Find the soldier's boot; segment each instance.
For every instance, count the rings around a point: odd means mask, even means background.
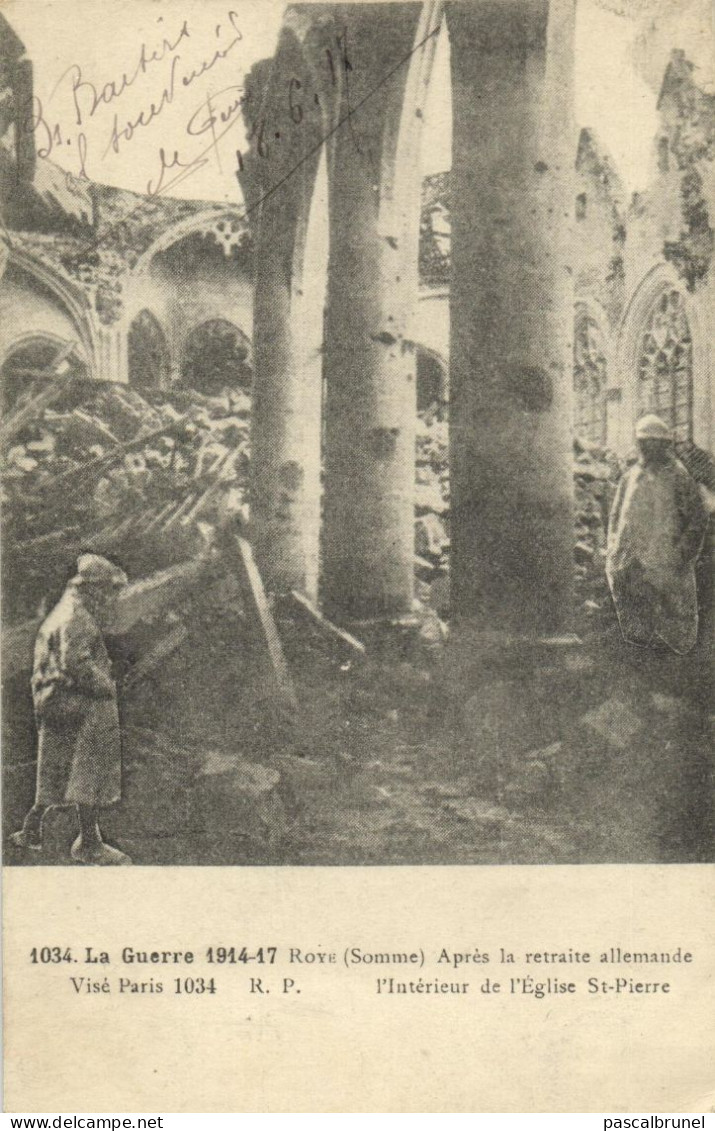
[[[131,858],[126,854],[104,843],[96,818],[96,814],[93,808],[81,805],[78,809],[80,825],[80,834],[73,844],[71,850],[71,858],[80,864],[105,866],[128,865],[132,863]]]
[[[16,847],[36,851],[40,851],[42,847],[42,824],[46,811],[46,806],[39,804],[35,804],[26,815],[22,829],[11,835],[10,842]]]
[[[71,858],[77,862],[87,865],[128,865],[132,863],[131,858],[123,852],[108,845],[103,842],[89,847],[85,846],[80,835],[73,844],[71,850]]]

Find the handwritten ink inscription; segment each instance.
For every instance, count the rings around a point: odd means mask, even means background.
[[[109,77],[88,75],[79,63],[72,63],[59,78],[46,105],[35,95],[21,119],[35,138],[38,157],[61,159],[64,167],[71,163],[73,174],[80,179],[101,179],[98,168],[109,155],[126,155],[138,135],[159,121],[167,108],[187,99],[187,94],[197,81],[209,75],[234,54],[243,39],[236,11],[228,10],[225,21],[214,26],[215,47],[211,52],[187,64],[182,56],[190,55],[192,27],[188,19],[184,19],[157,44],[140,43],[133,63],[119,75]],[[200,154],[191,153],[184,159],[177,149],[164,143],[157,146],[158,174],[147,183],[146,191],[152,196],[166,188],[164,177],[166,170],[182,168],[187,174],[205,165],[226,130],[234,125],[246,100],[242,85],[232,84],[213,94],[204,93],[200,105],[191,105],[183,129],[190,138],[211,139],[210,147],[203,146]],[[56,121],[50,109],[57,93],[71,96],[72,121]],[[150,87],[150,93],[137,109],[128,112],[126,105],[127,94],[140,84]],[[101,130],[92,129],[93,138],[102,137],[101,146],[94,142],[90,148],[88,127],[100,123]]]
[[[72,189],[72,178],[102,180],[101,165],[111,158],[131,156],[133,143],[155,126],[160,130],[154,169],[144,191],[149,195],[164,194],[215,159],[220,170],[219,142],[244,118],[246,139],[260,158],[267,158],[273,146],[281,143],[281,131],[268,124],[260,106],[249,106],[250,99],[241,82],[230,83],[213,92],[203,80],[231,64],[234,74],[241,69],[239,46],[244,39],[235,10],[228,10],[224,19],[213,26],[214,49],[197,53],[196,44],[204,42],[206,27],[196,28],[187,17],[179,21],[155,43],[140,42],[129,66],[118,74],[92,75],[77,61],[63,71],[45,102],[35,95],[19,119],[34,137],[38,157],[57,160],[68,172],[68,188]],[[309,108],[322,110],[321,93],[306,89],[305,77],[287,76],[285,82],[285,110],[293,127],[301,126]],[[340,74],[352,70],[344,37],[339,35],[333,47],[324,49],[327,86],[336,86]],[[161,125],[169,107],[180,108],[179,144],[175,114],[170,129]],[[51,112],[58,94],[70,111],[64,118]],[[244,151],[235,148],[237,171],[243,170]],[[189,95],[201,90],[200,102],[190,101]]]

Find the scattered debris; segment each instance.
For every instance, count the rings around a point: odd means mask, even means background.
[[[28,376],[38,378],[43,382],[42,387],[36,393],[32,387],[27,395],[8,413],[0,426],[0,446],[5,446],[13,436],[17,435],[24,426],[46,408],[59,399],[73,384],[74,374],[57,379],[57,375],[64,374],[70,369],[68,359],[76,347],[76,342],[69,342],[59,350],[52,362],[46,379],[41,373],[29,371]]]
[[[624,469],[615,456],[605,448],[577,437],[574,441],[574,498],[575,506],[574,569],[576,609],[580,630],[604,631],[615,618],[605,572],[606,538],[608,517],[618,481]]]
[[[8,439],[3,461],[2,488],[2,527],[5,580],[5,626],[36,616],[41,600],[62,590],[67,564],[81,549],[119,555],[131,576],[144,576],[156,569],[190,559],[198,549],[197,522],[220,523],[244,510],[247,493],[250,400],[245,394],[227,390],[221,397],[207,397],[183,389],[154,395],[151,402],[128,386],[77,378],[44,377],[39,395],[31,385],[25,398],[19,400],[4,427]]]
[[[511,816],[509,810],[475,798],[463,798],[459,799],[445,800],[442,807],[462,820],[490,826],[501,826],[510,822]]]
[[[276,769],[242,760],[239,755],[231,756],[219,751],[209,750],[203,753],[197,770],[193,794],[193,828],[211,830],[215,836],[217,829],[227,838],[235,837],[236,833],[265,842],[270,846],[277,845],[286,828],[285,810],[279,794],[280,774]]]
[[[243,609],[253,636],[261,645],[259,655],[271,680],[271,702],[290,715],[297,709],[298,705],[291,676],[284,657],[281,643],[259,573],[254,560],[251,546],[245,537],[226,527],[222,535],[224,550],[228,560],[233,562],[243,597]]]
[[[291,596],[298,607],[306,613],[322,632],[346,645],[352,650],[362,656],[366,653],[365,645],[350,633],[334,624],[320,612],[314,604],[301,592],[293,590]]]
[[[686,708],[683,699],[675,696],[653,691],[650,696],[652,704],[656,711],[672,718],[680,716]]]
[[[630,706],[615,696],[586,713],[581,719],[581,724],[608,744],[620,751],[628,750],[633,740],[643,727],[643,723]]]

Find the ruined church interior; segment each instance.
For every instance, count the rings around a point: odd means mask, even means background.
[[[715,235],[715,94],[708,65],[665,19],[655,44],[645,22],[631,46],[653,124],[637,176],[586,114],[578,23],[588,0],[401,0],[384,4],[296,3],[281,9],[272,56],[254,60],[241,77],[241,99],[214,104],[212,129],[234,127],[221,161],[230,168],[233,196],[191,198],[191,177],[166,167],[165,188],[147,192],[76,171],[48,116],[40,64],[12,14],[0,17],[0,351],[2,530],[3,829],[5,863],[66,865],[73,813],[59,806],[47,817],[43,850],[34,856],[7,843],[33,799],[37,754],[30,681],[34,635],[85,553],[105,556],[129,577],[107,645],[117,682],[122,749],[122,799],[103,814],[103,832],[138,864],[317,865],[680,863],[712,860],[713,520],[694,565],[698,638],[685,655],[624,640],[605,573],[609,515],[619,483],[636,459],[634,425],[647,413],[661,418],[710,515],[715,497]],[[120,85],[93,88],[95,116],[121,108]],[[236,80],[228,49],[215,88]]]

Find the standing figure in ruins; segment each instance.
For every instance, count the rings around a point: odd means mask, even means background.
[[[656,415],[650,414],[638,421],[635,429],[640,459],[624,475],[619,484],[609,518],[606,571],[624,640],[643,646],[657,647],[663,645],[680,655],[690,652],[697,640],[698,620],[695,574],[695,563],[704,541],[708,519],[697,485],[674,454],[671,431]]]
[[[35,644],[32,683],[32,692],[39,739],[35,804],[27,814],[22,829],[10,838],[16,847],[39,850],[42,846],[42,821],[50,806],[77,805],[80,833],[70,851],[76,862],[97,865],[131,864],[129,856],[103,842],[97,819],[97,810],[119,801],[121,788],[121,756],[116,687],[103,635],[113,624],[118,594],[127,582],[126,574],[108,560],[92,553],[79,556],[75,575],[68,583],[61,598],[40,627]]]

